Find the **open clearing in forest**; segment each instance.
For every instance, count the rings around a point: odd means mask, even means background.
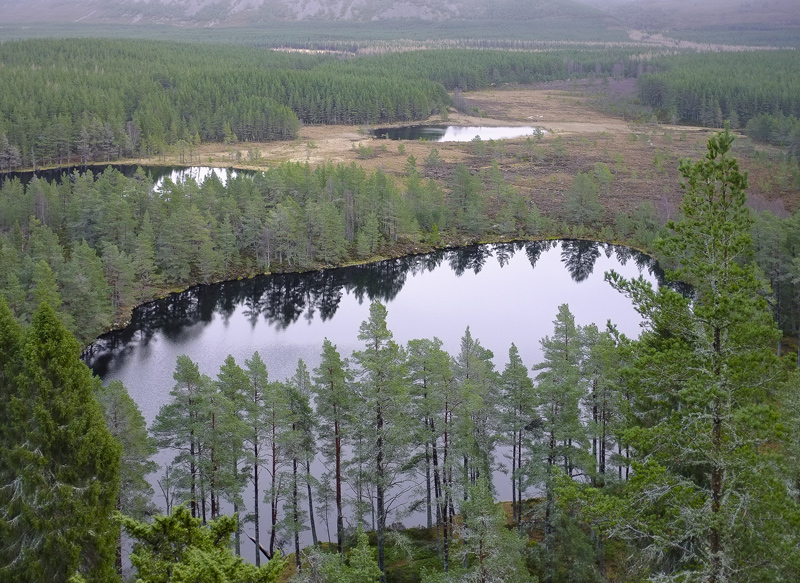
[[[491,144],[484,141],[484,151],[470,143],[376,140],[368,135],[368,127],[331,125],[302,127],[296,140],[289,142],[206,144],[200,146],[190,162],[194,164],[260,169],[288,161],[312,164],[354,162],[371,171],[378,168],[392,175],[401,175],[409,157],[414,155],[418,167],[429,177],[445,181],[454,165],[463,162],[475,172],[498,163],[506,180],[539,206],[542,211],[555,216],[560,214],[564,196],[577,173],[593,171],[597,164],[606,164],[614,177],[611,188],[600,196],[612,221],[616,212],[628,212],[647,199],[655,204],[664,218],[671,218],[682,196],[678,166],[681,158],[697,159],[705,155],[707,139],[715,130],[696,127],[630,122],[621,117],[599,112],[596,105],[608,94],[615,98],[629,98],[635,89],[631,79],[609,84],[589,81],[553,83],[541,86],[497,88],[463,94],[470,115],[450,111],[445,121],[437,115],[424,122],[465,126],[539,126],[547,132],[540,140],[521,138]],[[755,146],[742,135],[735,146],[740,165],[750,173],[750,195],[757,206],[779,212],[797,209],[800,193],[788,186],[774,164],[753,161]],[[424,161],[435,147],[445,164],[439,169],[424,170]],[[135,160],[141,164],[180,163],[176,156]],[[372,149],[374,157],[362,159],[358,146]],[[758,150],[770,150],[760,144]]]

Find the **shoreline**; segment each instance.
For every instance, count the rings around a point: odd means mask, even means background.
[[[264,276],[291,274],[300,274],[367,265],[395,259],[425,255],[439,251],[450,251],[472,246],[505,243],[572,240],[593,242],[601,244],[623,246],[647,255],[659,261],[652,251],[642,249],[623,241],[601,241],[593,237],[577,237],[566,235],[555,235],[538,237],[516,237],[480,239],[467,236],[460,241],[450,241],[441,245],[433,245],[422,243],[415,244],[413,250],[409,250],[403,246],[393,246],[394,253],[391,252],[366,258],[362,260],[355,259],[341,264],[294,269],[276,269],[264,272],[245,273],[237,277],[232,277],[206,282],[193,281],[183,286],[160,290],[156,296],[141,301],[121,311],[124,317],[118,319],[91,342],[82,347],[81,355],[91,352],[90,348],[100,339],[109,334],[122,330],[131,324],[133,311],[149,304],[201,287],[251,279]]]

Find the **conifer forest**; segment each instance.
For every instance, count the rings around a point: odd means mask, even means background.
[[[508,0],[487,8],[469,0],[341,3],[276,0],[233,2],[35,0],[32,16],[11,1],[0,12],[0,582],[274,583],[781,583],[800,579],[800,22],[791,1],[744,3],[630,0]],[[185,290],[289,274],[326,274],[317,307],[324,321],[343,295],[332,283],[344,267],[414,259],[482,244],[527,251],[532,267],[544,248],[562,240],[567,247],[597,242],[657,268],[656,280],[607,271],[604,285],[629,303],[641,323],[636,334],[625,334],[615,322],[579,323],[573,306],[561,299],[548,327],[523,332],[539,349],[534,356],[510,330],[501,355],[467,325],[456,348],[434,335],[399,341],[389,323],[393,293],[358,292],[366,314],[347,344],[319,335],[313,361],[292,360],[288,376],[273,369],[268,352],[257,347],[215,363],[185,352],[154,371],[169,389],[143,414],[144,392],[88,365],[101,345],[125,352],[109,336]],[[389,139],[390,128],[465,126],[477,136],[466,142]],[[299,318],[301,293],[280,286],[264,297],[288,321]],[[507,289],[497,300],[540,310],[530,290]],[[523,138],[481,138],[487,127],[527,127]],[[188,167],[212,170],[195,179],[170,172]],[[486,307],[476,298],[466,321]]]

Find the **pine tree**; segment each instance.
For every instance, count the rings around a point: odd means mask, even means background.
[[[512,530],[505,529],[506,515],[495,503],[492,496],[489,478],[482,475],[474,485],[470,485],[468,500],[463,503],[462,508],[464,522],[460,527],[459,532],[468,569],[459,573],[454,573],[459,581],[474,583],[489,583],[495,581],[513,581],[517,583],[532,583],[536,580],[528,573],[524,558],[526,540]]]
[[[122,448],[119,492],[116,504],[116,510],[130,517],[141,519],[153,513],[152,497],[154,492],[146,477],[157,469],[157,464],[150,459],[157,451],[155,440],[148,434],[144,418],[139,408],[130,396],[121,381],[115,380],[104,386],[100,385],[95,388],[95,395],[103,413],[108,428],[113,438],[119,442]],[[121,539],[117,540],[117,571],[121,574],[122,566]]]
[[[71,259],[65,266],[62,280],[64,307],[73,319],[75,333],[79,340],[86,342],[97,336],[110,326],[113,314],[112,303],[112,291],[105,277],[102,262],[95,252],[83,241],[73,246]]]
[[[511,484],[512,488],[512,520],[521,525],[521,516],[523,485],[522,459],[523,445],[527,440],[524,435],[534,418],[535,406],[533,384],[513,342],[509,350],[509,360],[501,376],[501,411],[502,427],[506,434],[506,441],[511,444],[512,450]]]
[[[456,446],[462,458],[463,480],[461,486],[462,492],[466,497],[469,484],[474,484],[480,476],[491,476],[491,470],[494,447],[495,423],[499,377],[492,362],[493,353],[482,346],[478,340],[472,337],[468,326],[461,340],[461,348],[459,354],[453,358],[452,367],[455,382],[463,398],[463,403],[458,415],[459,440]]]
[[[315,369],[313,390],[318,423],[319,448],[328,465],[332,465],[335,493],[337,524],[337,550],[341,555],[344,536],[343,495],[344,448],[348,442],[348,433],[354,412],[354,396],[349,390],[347,368],[335,346],[326,338],[323,343],[323,349],[320,366]]]
[[[591,422],[588,426],[588,433],[591,438],[593,456],[595,460],[595,467],[592,471],[592,483],[601,487],[605,484],[609,461],[613,453],[614,441],[620,428],[622,401],[620,373],[622,357],[620,346],[626,339],[620,338],[608,331],[600,332],[593,323],[582,329],[582,341],[585,352],[582,370],[582,376],[588,387],[588,392],[584,397],[584,408],[591,413]]]
[[[168,583],[172,581],[191,581],[197,583],[248,583],[252,582],[273,583],[279,579],[287,562],[275,556],[266,566],[257,567],[234,555],[230,549],[230,540],[237,527],[234,517],[223,516],[204,525],[202,520],[192,516],[189,509],[179,505],[171,515],[159,515],[150,523],[139,522],[127,517],[123,518],[123,525],[135,542],[130,561],[137,571],[137,581],[144,583]]]
[[[285,486],[287,466],[291,461],[287,439],[291,426],[288,392],[284,383],[280,382],[270,382],[264,401],[265,417],[267,430],[266,434],[267,438],[266,443],[269,453],[269,463],[267,467],[267,471],[270,481],[265,496],[270,505],[270,536],[267,552],[270,557],[274,554],[276,546],[278,533],[281,527],[279,523],[279,510],[281,506],[281,501],[287,493]]]
[[[151,289],[161,284],[162,278],[158,272],[155,260],[156,250],[155,236],[152,223],[148,212],[145,212],[139,232],[137,236],[135,249],[132,260],[134,273],[138,286],[138,291],[135,298],[140,301],[150,296]]]
[[[388,330],[386,322],[387,310],[380,302],[373,302],[370,306],[370,318],[361,324],[358,339],[364,342],[364,350],[353,353],[353,360],[358,366],[358,388],[363,404],[365,437],[365,446],[360,455],[374,461],[374,473],[370,478],[375,489],[378,565],[381,571],[381,582],[385,583],[385,534],[387,511],[387,494],[396,481],[400,467],[406,461],[408,441],[408,432],[406,420],[407,393],[404,350],[392,340],[392,333]]]
[[[285,385],[287,393],[288,409],[290,426],[284,437],[284,446],[291,463],[291,474],[289,478],[288,494],[284,508],[283,530],[292,538],[294,544],[296,567],[301,569],[299,536],[301,532],[307,529],[306,522],[309,516],[301,507],[303,494],[300,488],[300,481],[309,479],[303,476],[303,467],[313,454],[313,412],[310,405],[310,376],[302,359],[298,363],[295,374]]]
[[[251,470],[250,479],[253,486],[253,495],[254,505],[252,519],[254,526],[255,561],[257,566],[261,564],[260,522],[260,506],[261,492],[259,483],[261,467],[265,462],[264,448],[267,438],[267,426],[263,401],[269,390],[268,369],[257,351],[251,358],[245,361],[246,370],[249,383],[247,403],[243,419],[247,428],[244,434],[244,440],[249,452],[248,459]]]
[[[35,311],[37,307],[43,303],[47,303],[58,315],[60,320],[68,330],[73,330],[73,318],[61,308],[62,304],[61,295],[59,292],[57,276],[52,270],[46,261],[42,259],[35,264],[32,276],[31,285],[28,294],[25,312],[30,315]]]
[[[229,408],[223,411],[219,426],[223,441],[225,457],[227,483],[223,486],[223,497],[232,503],[237,525],[234,537],[234,552],[237,557],[241,554],[239,511],[242,504],[241,495],[247,476],[246,472],[241,472],[248,457],[244,449],[245,437],[249,432],[250,427],[246,421],[251,392],[250,380],[247,374],[235,361],[230,354],[221,367],[217,379],[216,385],[219,392],[225,399],[225,406]]]
[[[116,245],[111,244],[104,247],[102,260],[105,277],[111,289],[111,300],[112,308],[115,313],[123,307],[132,306],[134,297],[134,265],[130,257],[125,252],[121,252]]]
[[[170,393],[172,401],[160,409],[152,426],[152,432],[160,447],[174,449],[177,453],[174,461],[178,475],[176,478],[190,507],[193,517],[205,516],[205,496],[200,487],[200,469],[202,414],[205,397],[212,379],[200,374],[198,365],[185,355],[177,357],[176,367],[173,377],[176,383]]]
[[[298,408],[297,427],[300,433],[300,446],[301,459],[305,470],[303,478],[306,485],[309,523],[312,537],[312,544],[316,547],[319,543],[317,535],[312,491],[318,483],[311,473],[311,464],[314,460],[317,453],[316,432],[318,421],[316,413],[311,405],[311,396],[313,392],[313,383],[305,363],[300,359],[295,375],[290,382],[300,397],[300,404]]]
[[[295,577],[296,583],[377,583],[381,575],[375,556],[375,552],[370,545],[367,534],[361,528],[356,533],[357,544],[350,550],[347,562],[342,555],[325,553],[315,549],[305,555],[307,569]]]
[[[114,553],[115,527],[111,517],[117,498],[119,475],[120,447],[109,434],[98,406],[92,395],[93,383],[90,371],[79,359],[80,346],[63,326],[50,306],[44,303],[35,312],[21,346],[15,340],[18,336],[12,324],[3,335],[3,350],[7,356],[17,343],[15,366],[5,362],[5,375],[16,372],[15,378],[4,377],[4,392],[11,398],[3,405],[8,414],[4,422],[1,469],[5,480],[0,491],[0,532],[4,537],[0,548],[0,574],[4,580],[64,581],[77,572],[89,580],[106,581],[114,578]],[[0,316],[8,324],[9,310],[2,304]]]
[[[790,497],[774,451],[780,442],[775,405],[782,371],[773,350],[778,334],[765,299],[766,287],[753,264],[745,262],[750,251],[750,214],[745,204],[747,179],[729,153],[734,138],[727,130],[709,139],[707,156],[698,162],[683,161],[680,167],[685,189],[681,221],[668,224],[671,233],[660,243],[664,253],[682,266],[671,277],[694,285],[691,299],[664,287],[656,290],[642,280],[628,281],[612,275],[613,285],[630,296],[645,320],[645,329],[635,347],[636,359],[630,371],[632,397],[631,428],[624,433],[637,459],[614,532],[624,538],[633,535],[648,568],[668,578],[691,578],[708,582],[776,580],[797,565],[797,535],[785,527],[799,517],[797,503]]]
[[[444,571],[448,573],[450,566],[451,544],[454,538],[455,501],[459,471],[459,454],[464,423],[469,417],[469,397],[462,392],[463,385],[457,382],[453,371],[454,361],[441,347],[441,342],[435,339],[430,344],[426,341],[410,341],[409,346],[410,355],[409,367],[412,395],[419,400],[419,380],[430,381],[430,386],[424,385],[423,399],[419,404],[428,418],[429,433],[427,437],[431,444],[434,492],[436,501],[437,537]],[[420,375],[421,369],[425,370],[424,375]]]
[[[16,380],[21,368],[21,354],[23,342],[23,330],[8,307],[4,299],[0,296],[0,419],[11,420],[11,399],[17,392]],[[0,491],[0,507],[7,508],[14,493],[10,486],[16,478],[14,466],[10,463],[12,450],[16,445],[17,437],[9,422],[0,424]],[[12,540],[13,531],[9,515],[0,512],[0,540]],[[5,561],[13,558],[0,547],[0,558],[4,561],[0,568],[6,567]]]
[[[443,406],[441,389],[443,381],[451,377],[450,356],[441,348],[442,343],[437,337],[432,340],[422,339],[409,341],[407,349],[410,390],[413,407],[413,416],[417,421],[415,441],[424,443],[424,462],[426,498],[426,515],[428,529],[433,527],[433,514],[435,508],[437,533],[442,523],[442,514],[440,505],[443,495],[439,453],[442,425],[439,415]]]
[[[563,304],[559,308],[554,324],[554,333],[541,340],[543,361],[533,369],[539,371],[536,377],[536,401],[541,430],[531,441],[531,456],[527,472],[529,480],[535,484],[541,484],[545,491],[544,544],[546,581],[552,582],[555,570],[554,557],[556,534],[556,501],[554,491],[554,479],[558,464],[562,464],[564,473],[571,477],[585,466],[582,462],[586,455],[585,429],[580,420],[580,402],[584,395],[581,376],[582,346],[579,329],[567,305]]]

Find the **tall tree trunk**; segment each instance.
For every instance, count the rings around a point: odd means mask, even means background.
[[[278,468],[277,457],[276,434],[274,421],[273,419],[272,440],[272,462],[271,485],[271,528],[269,548],[270,557],[274,555],[274,548],[276,540],[276,529],[278,510],[277,477],[277,466]]]
[[[606,461],[607,449],[607,425],[608,419],[606,394],[604,390],[604,394],[600,418],[601,424],[600,455],[600,465],[599,472],[602,478],[602,486],[605,486]]]
[[[710,536],[711,572],[709,578],[709,583],[716,583],[721,580],[722,564],[722,554],[721,535],[718,522],[723,492],[723,469],[719,464],[720,455],[722,451],[722,416],[720,399],[716,398],[713,403],[712,420],[712,448],[711,457],[712,461],[711,476],[711,521]],[[719,357],[721,350],[721,332],[720,328],[715,328],[713,347],[715,356]],[[714,373],[718,380],[721,375],[719,363],[719,358],[717,358],[714,367]]]
[[[552,583],[554,576],[554,542],[555,535],[553,522],[554,520],[554,509],[555,503],[552,484],[552,464],[548,464],[547,473],[545,518],[544,539],[546,558],[545,579],[546,583]]]
[[[191,514],[193,518],[198,518],[197,497],[196,487],[197,477],[197,469],[195,461],[196,457],[194,431],[190,430],[190,478],[191,482],[190,486],[191,502],[190,501],[191,509]],[[191,400],[189,403],[191,407]]]
[[[310,469],[310,460],[307,458],[305,462],[307,494],[308,498],[309,519],[313,546],[319,546],[315,523],[313,503],[311,482],[310,478],[311,474]]]
[[[442,543],[440,529],[442,525],[444,515],[442,511],[442,492],[440,471],[439,467],[438,452],[434,435],[435,427],[433,419],[429,419],[429,424],[432,439],[431,443],[431,447],[433,471],[433,481],[436,515],[437,552],[442,558]]]
[[[255,547],[255,563],[257,567],[261,565],[260,536],[260,515],[259,468],[258,461],[259,452],[258,443],[255,439],[253,454],[254,452],[253,478],[254,488],[254,521],[255,535],[254,539]]]
[[[335,477],[336,499],[337,521],[337,549],[340,555],[343,551],[342,547],[344,534],[342,500],[341,475],[341,439],[339,431],[339,422],[337,417],[334,422],[335,444]],[[334,405],[334,415],[337,415],[336,409]]]
[[[430,445],[427,441],[425,444],[425,459],[426,481],[426,508],[427,528],[432,529],[432,496],[431,473]]]
[[[463,495],[463,500],[466,502],[468,499],[469,471],[469,462],[468,458],[465,454],[463,457],[464,490]],[[462,562],[462,566],[465,570],[468,565],[468,556],[465,552]],[[463,524],[467,524],[467,515],[465,511],[462,511],[462,517]]]
[[[218,512],[217,508],[216,483],[217,471],[216,452],[216,448],[212,447],[210,452],[211,462],[210,491],[211,513],[211,519],[214,520],[217,516]],[[215,413],[212,411],[211,424],[212,434],[216,433]]]
[[[442,512],[443,522],[442,526],[443,534],[443,569],[446,574],[449,569],[449,541],[452,534],[450,509],[452,492],[452,472],[448,469],[447,464],[449,441],[449,433],[448,429],[449,417],[449,404],[446,398],[445,405],[443,443],[442,470],[443,483]]]
[[[378,566],[381,572],[380,579],[380,583],[386,583],[385,564],[384,532],[385,528],[384,487],[384,471],[383,460],[384,456],[383,445],[383,432],[384,420],[381,406],[379,401],[376,413],[377,440],[376,447],[376,492],[377,514],[377,538]]]
[[[522,532],[522,521],[521,517],[522,507],[522,456],[522,429],[518,433],[518,469],[517,482],[518,504],[518,510],[517,514],[518,524],[518,530]]]
[[[598,423],[597,389],[596,385],[596,381],[593,381],[592,394],[592,419],[596,428]],[[596,463],[596,468],[598,468],[602,465],[598,456],[598,439],[596,433],[592,438],[592,453]],[[593,486],[597,486],[597,481],[596,476],[592,475],[592,482]]]
[[[241,556],[241,523],[239,519],[239,509],[238,502],[234,501],[233,505],[233,509],[236,521],[236,530],[234,536],[234,551],[236,556]],[[238,462],[235,461],[233,470],[234,477],[234,481],[238,483]]]
[[[512,500],[512,522],[518,522],[517,511],[516,481],[517,463],[517,450],[516,446],[517,436],[517,432],[515,429],[512,433],[512,459],[511,478]]]
[[[295,546],[295,559],[297,570],[301,570],[300,552],[299,533],[299,503],[298,494],[297,459],[295,456],[292,461],[293,465],[292,501],[293,515],[294,544]]]
[[[200,507],[202,522],[205,525],[207,522],[206,514],[205,493],[205,483],[201,475],[200,486]]]

